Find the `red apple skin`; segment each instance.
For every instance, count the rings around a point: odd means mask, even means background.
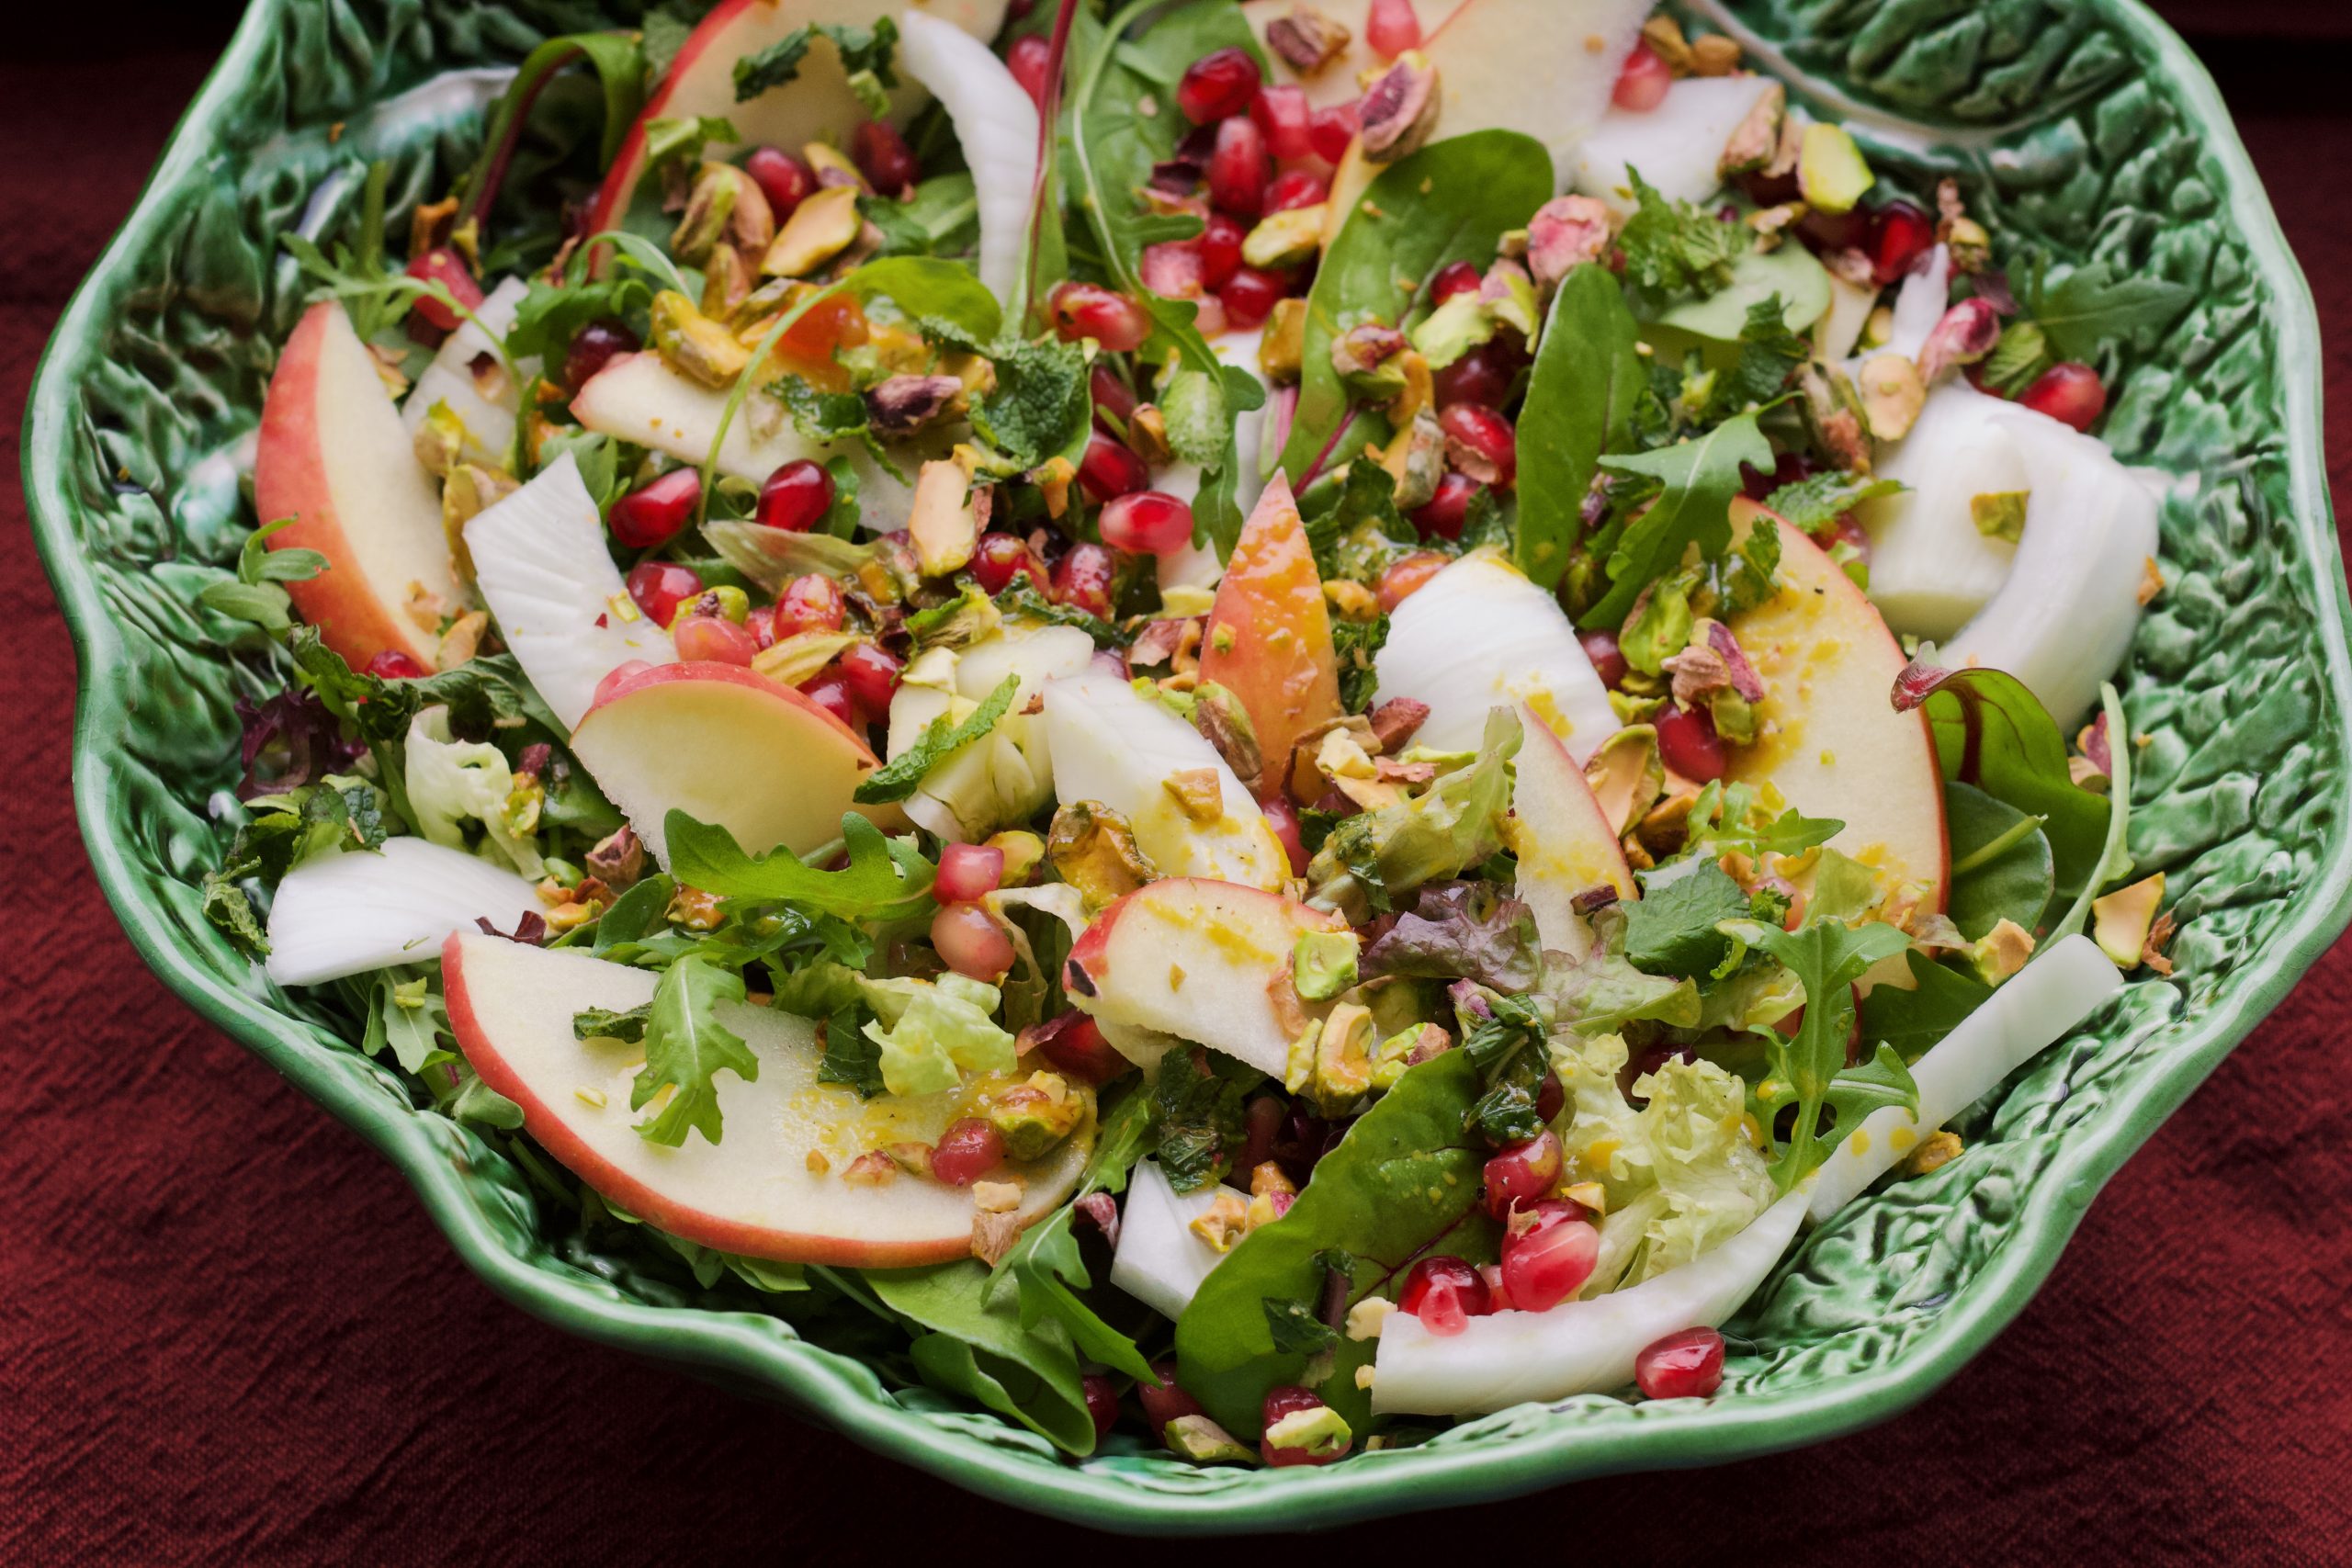
[[[747,667],[712,661],[683,661],[650,666],[611,685],[589,710],[591,714],[639,691],[677,681],[714,681],[742,686],[775,697],[821,720],[853,748],[865,768],[877,768],[881,765],[864,739],[834,715],[797,690]]]
[[[356,669],[386,650],[403,653],[429,669],[435,667],[438,639],[379,594],[357,565],[358,556],[334,502],[318,408],[321,373],[329,333],[341,323],[342,306],[331,300],[310,306],[286,343],[267,390],[257,441],[254,477],[256,511],[264,520],[295,519],[266,540],[268,549],[310,548],[328,557],[330,568],[311,580],[285,584],[302,620],[317,628],[323,641]]]
[[[1341,714],[1333,638],[1321,581],[1287,478],[1278,473],[1272,479],[1246,523],[1216,592],[1200,660],[1199,680],[1229,688],[1249,716],[1265,760],[1260,788],[1261,799],[1282,794],[1290,776],[1289,761],[1297,739]]]

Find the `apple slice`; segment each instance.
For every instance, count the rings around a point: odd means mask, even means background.
[[[413,385],[401,408],[401,421],[413,439],[436,406],[446,406],[466,433],[460,455],[468,461],[502,469],[510,468],[521,388],[497,357],[491,334],[503,338],[511,330],[529,287],[523,278],[510,277],[500,282],[475,309],[472,320],[461,320]],[[537,360],[524,360],[514,368],[526,379],[537,369]]]
[[[1582,772],[1555,736],[1523,703],[1518,710],[1525,740],[1518,755],[1510,835],[1518,858],[1516,897],[1531,907],[1544,949],[1565,953],[1579,962],[1589,953],[1593,941],[1589,922],[1573,908],[1577,897],[1604,886],[1614,889],[1621,899],[1632,900],[1639,895],[1619,841]]]
[[[409,612],[418,589],[453,605],[465,600],[443,524],[440,497],[429,473],[417,460],[410,435],[371,356],[339,303],[329,300],[309,307],[282,350],[265,400],[255,455],[255,508],[263,520],[295,519],[267,540],[270,549],[306,547],[325,555],[329,569],[311,580],[285,584],[303,620],[317,627],[326,644],[356,669],[386,650],[403,653],[429,669],[435,665],[438,633]]]
[[[498,624],[507,647],[555,716],[568,729],[578,727],[604,678],[625,662],[667,664],[677,659],[669,633],[638,614],[606,547],[605,525],[569,452],[521,488],[469,520],[463,530],[481,593]]]
[[[1289,874],[1287,858],[1256,801],[1211,744],[1189,724],[1114,675],[1091,672],[1046,683],[1045,714],[1057,797],[1062,803],[1092,802],[1124,817],[1133,828],[1137,845],[1163,875],[1205,877],[1266,889],[1279,888]],[[1213,775],[1218,793],[1219,815],[1204,822],[1193,815],[1179,784],[1204,772]]]
[[[1312,76],[1300,76],[1269,41],[1269,28],[1298,8],[1295,0],[1244,0],[1241,8],[1271,66],[1267,81],[1304,87],[1310,104],[1318,108],[1356,101],[1363,95],[1362,73],[1385,69],[1388,63],[1367,42],[1367,21],[1374,0],[1312,0],[1312,9],[1348,29],[1348,46]],[[1426,41],[1462,6],[1463,0],[1416,0],[1415,9]],[[1452,134],[1442,121],[1437,134]]]
[[[1656,108],[1639,112],[1611,107],[1563,167],[1574,190],[1605,202],[1623,215],[1633,211],[1628,165],[1670,200],[1702,202],[1722,186],[1718,166],[1728,140],[1765,92],[1775,85],[1768,76],[1749,75],[1677,79]]]
[[[1421,701],[1431,712],[1415,738],[1419,745],[1440,750],[1472,751],[1477,749],[1491,707],[1525,702],[1580,765],[1620,726],[1604,687],[1557,602],[1490,549],[1479,549],[1445,567],[1396,609],[1385,645],[1375,658],[1379,703],[1400,697]]]
[[[728,829],[747,852],[757,855],[780,845],[797,856],[839,838],[843,813],[856,810],[889,831],[905,828],[904,816],[896,806],[861,807],[853,802],[854,790],[879,763],[862,739],[799,692],[746,668],[716,662],[686,661],[646,668],[609,681],[571,735],[571,749],[662,864],[667,865],[665,818],[673,807]]]
[[[1487,128],[1519,131],[1544,144],[1558,170],[1566,170],[1578,144],[1600,123],[1609,109],[1615,82],[1652,6],[1652,0],[1548,0],[1533,6],[1516,0],[1464,0],[1438,28],[1425,28],[1424,52],[1438,71],[1442,103],[1435,134],[1448,139]]]
[[[1064,981],[1073,1005],[1106,1024],[1153,1031],[1211,1047],[1279,1078],[1284,1073],[1294,1031],[1284,1025],[1270,991],[1303,934],[1347,931],[1340,917],[1261,889],[1196,877],[1157,881],[1111,903],[1071,947]]]
[[[623,1211],[680,1238],[730,1253],[781,1261],[891,1268],[950,1261],[969,1254],[976,1212],[970,1191],[907,1175],[870,1187],[843,1181],[842,1168],[881,1140],[935,1142],[956,1115],[954,1095],[865,1101],[853,1089],[817,1080],[822,1055],[813,1021],[749,1003],[721,1004],[720,1021],[741,1036],[760,1064],[752,1082],[723,1068],[716,1079],[723,1132],[715,1146],[695,1132],[675,1148],[639,1136],[628,1098],[644,1054],[641,1045],[573,1038],[572,1015],[586,1007],[625,1010],[649,1002],[658,983],[654,974],[571,952],[546,950],[480,935],[457,934],[442,949],[449,1021],[465,1055],[485,1084],[523,1109],[525,1130],[565,1168]],[[1019,1213],[1025,1225],[1058,1206],[1075,1187],[1095,1139],[1091,1121],[1041,1159],[998,1173],[1023,1185]]]
[[[1744,499],[1733,503],[1735,527],[1778,526],[1782,536],[1778,591],[1772,599],[1730,620],[1730,628],[1768,690],[1758,706],[1758,741],[1731,750],[1730,780],[1771,784],[1806,815],[1838,818],[1846,824],[1830,844],[1875,869],[1934,889],[1927,908],[1940,910],[1947,892],[1949,858],[1939,767],[1925,714],[1895,712],[1891,700],[1894,682],[1908,662],[1885,623],[1849,576],[1798,528]]]
[[[741,140],[710,146],[709,156],[725,157],[745,146],[769,145],[793,152],[814,141],[846,147],[852,131],[870,116],[854,91],[833,42],[820,33],[811,42],[794,80],[738,103],[733,74],[738,60],[771,48],[802,27],[821,24],[871,28],[879,18],[899,17],[905,0],[722,0],[691,33],[625,139],[598,194],[588,225],[590,233],[624,227],[646,167],[648,126],[655,120],[713,117],[726,119]],[[1007,0],[921,0],[924,15],[953,25],[983,40],[993,39],[1004,21]],[[903,127],[926,99],[921,84],[904,78],[890,95],[889,122]]]
[[[431,962],[451,932],[474,930],[478,916],[507,930],[543,907],[532,884],[509,869],[417,837],[390,838],[378,852],[345,851],[307,860],[282,877],[271,901],[267,928],[270,951],[265,972],[278,986],[307,986],[398,964]]]
[[[1156,1159],[1135,1165],[1120,1215],[1119,1236],[1110,1273],[1111,1283],[1172,1321],[1180,1317],[1209,1273],[1227,1254],[1220,1253],[1189,1227],[1216,1203],[1223,1184],[1214,1183],[1190,1193],[1177,1194]]]
[[[1277,472],[1269,483],[1238,537],[1214,603],[1201,652],[1199,680],[1230,689],[1249,716],[1265,763],[1260,795],[1270,797],[1284,791],[1293,750],[1301,737],[1341,715],[1333,639],[1318,570],[1286,477]]]

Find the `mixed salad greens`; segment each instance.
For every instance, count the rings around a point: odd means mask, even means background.
[[[345,1011],[430,1108],[474,1126],[590,1237],[630,1227],[894,1381],[969,1399],[1082,1456],[1114,1431],[1204,1462],[1319,1465],[1521,1400],[1713,1394],[1730,1317],[1799,1233],[1865,1189],[1966,1156],[1944,1124],[2143,967],[2168,973],[2162,875],[2130,880],[2130,739],[2109,676],[2157,591],[2155,489],[2098,440],[2109,351],[2186,308],[2176,285],[2047,264],[1946,181],[1917,188],[1712,36],[1626,0],[1140,0],[1131,5],[664,0],[639,30],[550,39],[519,68],[456,186],[407,213],[404,265],[382,167],[362,171],[286,245],[317,292],[281,349],[255,452],[256,532],[202,599],[273,695],[244,707],[243,775],[203,911],[277,983]]]

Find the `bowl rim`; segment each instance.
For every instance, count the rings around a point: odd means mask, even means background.
[[[994,1499],[1096,1528],[1141,1532],[1305,1529],[1510,1495],[1584,1477],[1727,1462],[1838,1437],[1897,1414],[1933,1392],[2014,1318],[2046,1278],[2100,1186],[2277,1003],[2352,919],[2352,831],[2340,830],[2278,927],[2244,967],[2238,994],[2189,1024],[2165,1061],[2120,1089],[2121,1112],[2067,1138],[2020,1203],[2009,1238],[1900,1355],[1873,1370],[1745,1403],[1645,1407],[1641,1421],[1592,1427],[1567,1422],[1497,1448],[1433,1446],[1362,1456],[1346,1466],[1261,1473],[1217,1490],[1195,1492],[1114,1469],[1117,1460],[1055,1469],[896,1405],[869,1372],[763,1314],[621,1303],[508,1250],[466,1190],[467,1173],[429,1115],[390,1101],[368,1065],[197,964],[161,912],[109,812],[111,740],[126,694],[125,648],[84,558],[66,461],[77,393],[139,254],[154,241],[210,149],[212,133],[276,44],[286,0],[254,0],[177,126],[134,206],[72,299],[39,360],[23,428],[25,492],[38,547],[73,638],[78,668],[72,786],[82,833],[103,892],[141,958],[174,992],[353,1129],[401,1170],[459,1258],[509,1303],[585,1338],[735,1378],[776,1395],[864,1446]],[[2352,612],[2324,478],[2319,322],[2312,294],[2212,79],[2185,43],[2138,0],[2084,0],[2134,38],[2149,68],[2167,77],[2207,133],[2209,153],[2228,175],[2228,208],[2267,289],[2288,415],[2287,475],[2329,680],[2338,697],[2352,691],[2346,629]],[[2333,726],[2352,751],[2352,705],[2339,701]]]

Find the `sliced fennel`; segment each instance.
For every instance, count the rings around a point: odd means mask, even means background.
[[[413,439],[437,405],[458,420],[465,434],[460,452],[466,461],[503,468],[510,463],[521,389],[500,359],[492,334],[502,337],[510,331],[529,285],[522,278],[509,277],[490,291],[469,319],[461,321],[418,378],[401,407],[401,420]],[[517,362],[515,374],[526,378],[539,368],[537,359]],[[491,366],[478,378],[474,367],[487,355]]]
[[[1916,360],[1929,334],[1946,312],[1950,290],[1951,262],[1948,248],[1939,243],[1929,254],[1926,265],[1904,278],[1893,307],[1893,322],[1889,343],[1872,353],[1887,352]]]
[[[1954,635],[1997,593],[2018,555],[2018,545],[1978,530],[1971,502],[1979,494],[2031,491],[2023,454],[2005,416],[2042,419],[1956,378],[1931,390],[1910,433],[1885,449],[1872,472],[1905,486],[1902,491],[1862,503],[1856,513],[1871,540],[1868,594],[1895,631],[1941,641]],[[2047,515],[2053,529],[2071,525],[2029,494],[2028,528]]]
[[[1181,1316],[1209,1273],[1224,1257],[1190,1228],[1192,1222],[1213,1207],[1223,1187],[1215,1183],[1190,1194],[1177,1194],[1156,1161],[1143,1161],[1134,1168],[1120,1220],[1120,1235],[1110,1274],[1111,1283],[1173,1321]]]
[[[1093,658],[1094,645],[1087,634],[1073,627],[1013,628],[961,652],[934,648],[910,665],[891,706],[888,750],[893,761],[920,740],[934,718],[959,724],[1011,674],[1021,680],[1011,708],[987,734],[950,754],[933,767],[903,808],[917,824],[952,842],[975,842],[1001,829],[1025,820],[1052,799],[1054,778],[1044,718],[1023,712],[1051,679],[1082,673]]]
[[[344,851],[307,861],[285,875],[274,896],[266,930],[271,947],[265,972],[279,986],[311,985],[394,965],[431,961],[451,931],[473,930],[478,917],[508,930],[542,907],[531,882],[465,852],[411,837],[388,840],[378,852]]]
[[[947,113],[976,185],[979,229],[978,270],[980,280],[1001,301],[1012,299],[1017,284],[1027,219],[1035,183],[1040,129],[1035,105],[1001,61],[986,44],[955,25],[910,7],[899,15],[900,62],[914,78],[933,92]]]

